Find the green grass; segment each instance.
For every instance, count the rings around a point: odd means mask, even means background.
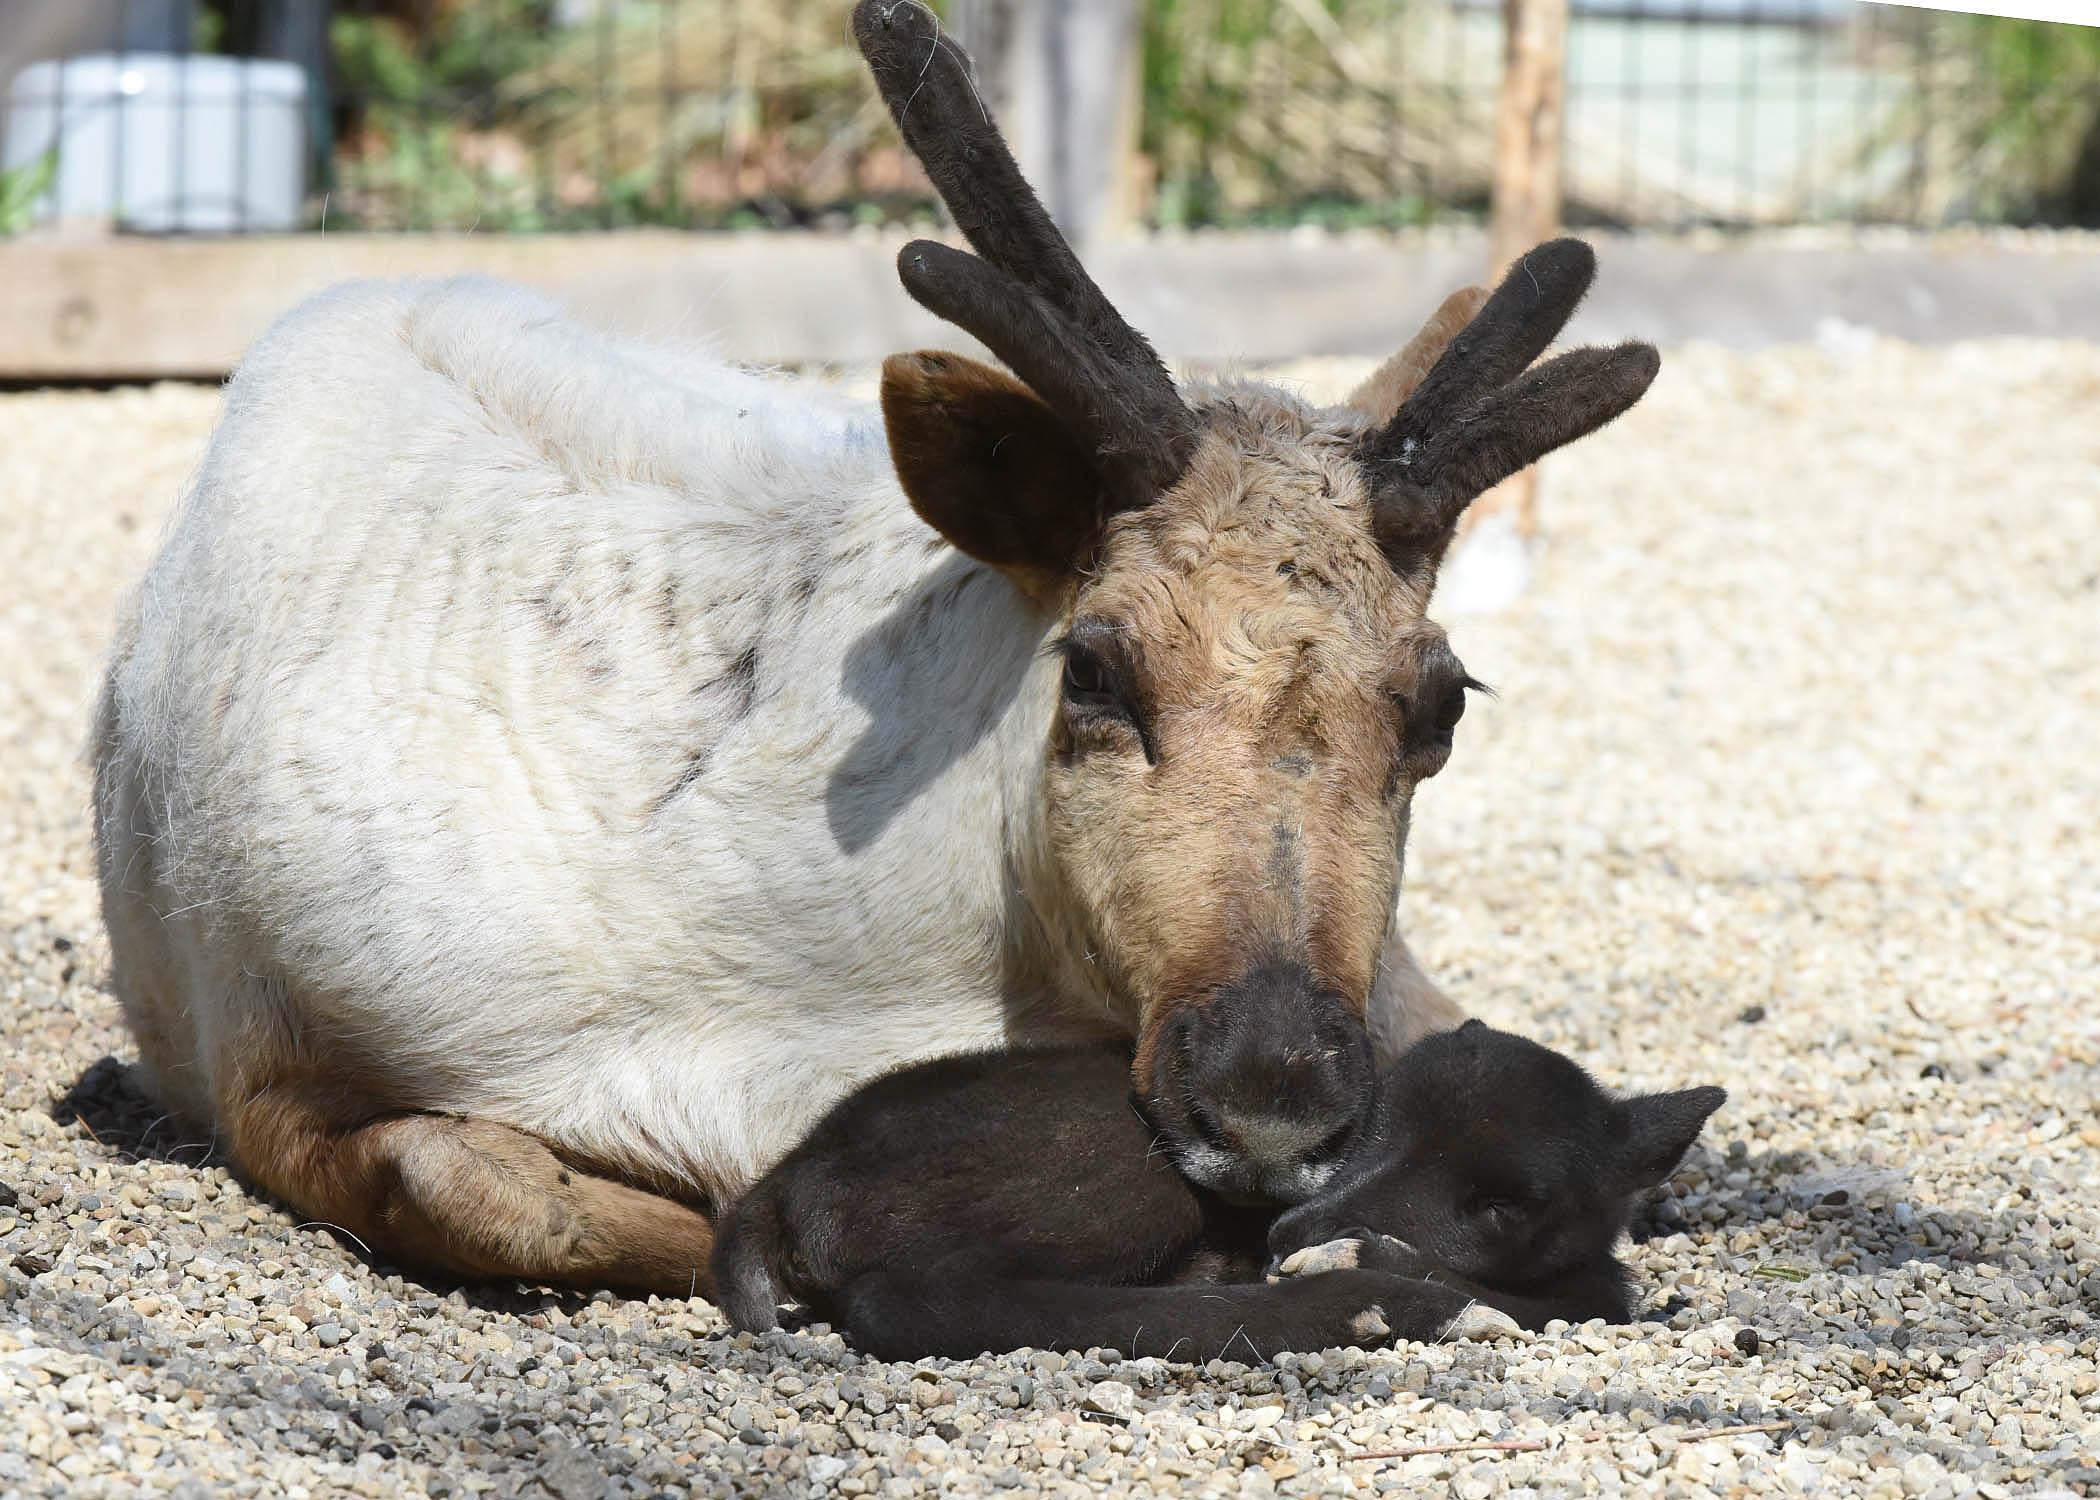
[[[0,170],[0,237],[18,234],[32,224],[38,203],[50,189],[55,180],[58,163],[58,151],[54,146],[35,159],[10,169]]]

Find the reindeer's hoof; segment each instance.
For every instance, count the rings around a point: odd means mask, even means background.
[[[1524,1337],[1524,1330],[1512,1317],[1479,1301],[1469,1304],[1444,1328],[1442,1340],[1491,1340]]]

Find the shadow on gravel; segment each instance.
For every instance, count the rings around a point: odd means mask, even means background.
[[[1779,1262],[1810,1269],[1870,1275],[1919,1259],[1951,1265],[2002,1264],[2008,1253],[2033,1253],[2017,1219],[1913,1202],[1913,1185],[1907,1173],[1883,1169],[1847,1170],[1800,1151],[1727,1154],[1701,1142],[1690,1151],[1675,1178],[1693,1185],[1682,1194],[1667,1185],[1636,1204],[1628,1230],[1636,1243],[1682,1232],[1701,1242],[1732,1230],[1774,1221],[1790,1230],[1779,1243]],[[1842,1249],[1853,1258],[1832,1265],[1831,1254]]]
[[[1847,1170],[1803,1152],[1724,1153],[1702,1143],[1689,1154],[1677,1178],[1694,1186],[1681,1198],[1667,1186],[1636,1205],[1629,1231],[1637,1243],[1684,1233],[1702,1259],[1725,1254],[1732,1232],[1760,1223],[1778,1223],[1782,1231],[1759,1242],[1754,1263],[1733,1268],[1740,1289],[1780,1300],[1828,1295],[1802,1285],[1825,1275],[1876,1277],[1918,1261],[1957,1271],[1984,1265],[2050,1284],[2077,1270],[2081,1250],[2038,1242],[2019,1213],[1991,1213],[1917,1201],[1908,1174],[1889,1170]],[[2017,1342],[2078,1336],[2085,1323],[2073,1313],[2089,1316],[2100,1307],[2075,1293],[2057,1306],[2044,1298],[2014,1306],[2046,1314],[2038,1326],[1993,1325],[1989,1337]],[[1873,1343],[1912,1348],[1913,1329],[1879,1325],[1854,1332]],[[1643,1321],[1666,1322],[1690,1304],[1674,1297],[1648,1306],[1639,1316]],[[1920,1353],[1935,1341],[1927,1336],[1915,1346]]]
[[[198,1138],[193,1130],[166,1114],[139,1084],[134,1068],[107,1054],[84,1070],[65,1093],[52,1101],[48,1115],[63,1126],[79,1125],[99,1145],[127,1160],[160,1160],[194,1166],[223,1163],[211,1138]]]
[[[348,1353],[294,1360],[264,1356],[223,1335],[180,1331],[78,1292],[10,1287],[0,1280],[0,1308],[36,1331],[39,1342],[101,1362],[106,1380],[211,1414],[212,1439],[254,1455],[261,1465],[288,1454],[351,1465],[363,1454],[459,1476],[478,1471],[494,1483],[450,1487],[500,1495],[596,1496],[614,1493],[613,1475],[627,1476],[628,1493],[726,1493],[761,1461],[756,1451],[728,1440],[690,1469],[675,1468],[650,1452],[641,1434],[570,1436],[571,1415],[551,1393],[501,1379],[486,1380],[470,1395],[436,1393],[430,1371],[364,1377],[365,1397],[347,1392],[340,1376],[354,1369]],[[145,1476],[150,1486],[177,1495],[195,1439],[173,1435]],[[655,1346],[615,1334],[598,1334],[616,1355],[630,1345],[653,1360],[694,1358],[692,1341]],[[436,1298],[410,1298],[434,1308]]]
[[[68,1090],[53,1100],[47,1113],[60,1126],[81,1128],[93,1142],[122,1161],[156,1160],[191,1167],[223,1166],[231,1170],[250,1199],[267,1203],[296,1220],[300,1212],[254,1183],[208,1139],[198,1139],[188,1128],[168,1116],[140,1084],[136,1068],[107,1055],[82,1071]],[[329,1224],[301,1224],[297,1232],[327,1237],[379,1274],[399,1276],[403,1283],[441,1297],[456,1295],[462,1302],[486,1313],[521,1318],[556,1306],[572,1311],[593,1300],[594,1292],[519,1283],[475,1282],[401,1266],[367,1248]]]

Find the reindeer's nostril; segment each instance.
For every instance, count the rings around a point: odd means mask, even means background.
[[[1321,1049],[1303,1048],[1277,1056],[1234,1056],[1227,1066],[1208,1068],[1188,1092],[1200,1118],[1208,1116],[1220,1140],[1251,1166],[1266,1170],[1289,1171],[1334,1161],[1355,1137],[1368,1095],[1368,1070],[1351,1066],[1357,1060],[1346,1051],[1338,1056]]]

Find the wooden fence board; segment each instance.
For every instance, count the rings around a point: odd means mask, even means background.
[[[671,340],[715,339],[731,356],[752,361],[861,363],[910,347],[972,348],[966,337],[915,308],[894,279],[897,238],[635,232],[536,237],[343,235],[220,239],[22,239],[0,242],[0,381],[221,376],[272,319],[308,293],[350,277],[484,273],[538,285],[606,327]],[[1601,279],[1568,333],[1571,340],[1649,339],[1665,346],[1695,338],[1746,347],[1812,339],[1830,318],[1921,341],[2015,334],[2100,338],[2100,259],[2089,236],[2039,237],[2031,249],[1985,240],[1898,243],[1889,249],[1597,236]],[[1488,251],[1480,234],[1458,233],[1410,237],[1220,234],[1104,243],[1091,259],[1106,291],[1171,359],[1271,361],[1309,354],[1385,355],[1402,344],[1450,288],[1478,279]]]

